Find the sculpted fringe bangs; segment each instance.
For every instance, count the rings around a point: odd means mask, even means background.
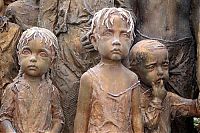
[[[59,47],[57,37],[50,31],[48,29],[36,27],[31,27],[33,28],[28,29],[25,31],[23,33],[21,37],[17,46],[17,51],[20,51],[23,47],[27,45],[30,40],[33,40],[37,38],[41,38],[45,43],[45,47],[50,48],[52,45],[56,53],[55,55],[57,55],[59,52]]]
[[[112,7],[114,8],[104,8],[96,13],[95,14],[92,20],[91,29],[90,33],[94,33],[95,30],[99,28],[98,26],[97,28],[97,24],[99,26],[103,25],[107,27],[108,28],[110,28],[110,24],[112,25],[114,20],[111,17],[110,19],[110,15],[116,14],[121,16],[121,18],[125,21],[126,21],[129,26],[129,28],[127,32],[131,32],[131,34],[134,34],[135,22],[136,20],[134,16],[132,16],[130,12],[122,8],[118,8]],[[131,39],[133,39],[133,36],[131,36]]]

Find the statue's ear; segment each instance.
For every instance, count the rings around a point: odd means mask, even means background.
[[[98,50],[97,38],[96,34],[92,34],[91,36],[90,34],[90,40],[92,44],[93,45],[95,50]]]

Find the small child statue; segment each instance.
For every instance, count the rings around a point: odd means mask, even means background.
[[[75,123],[74,129],[75,133],[103,133],[107,132],[120,133],[142,133],[143,129],[142,118],[139,106],[139,95],[138,78],[136,74],[132,72],[123,65],[122,62],[128,56],[131,45],[133,40],[134,24],[130,12],[124,9],[120,8],[104,8],[96,13],[92,21],[91,32],[90,39],[95,49],[99,52],[101,59],[100,63],[90,69],[82,75],[80,83],[80,87],[78,101],[77,112],[74,125]]]
[[[49,70],[51,66],[54,62],[58,53],[58,44],[57,39],[53,33],[48,30],[43,28],[34,27],[26,30],[22,35],[17,46],[17,52],[19,61],[20,69],[18,76],[14,80],[14,82],[7,86],[4,92],[2,100],[2,104],[0,112],[0,119],[1,123],[4,128],[6,133],[55,133],[60,133],[64,122],[64,118],[59,99],[59,93],[56,87],[52,85],[49,75]]]
[[[137,43],[132,47],[131,52],[131,70],[137,74],[140,80],[141,84],[141,107],[144,121],[144,125],[145,133],[171,133],[171,120],[176,117],[183,116],[193,116],[200,117],[200,94],[198,98],[194,100],[190,99],[186,99],[179,96],[171,92],[167,92],[164,86],[169,78],[169,64],[168,51],[165,45],[155,40],[144,40]]]

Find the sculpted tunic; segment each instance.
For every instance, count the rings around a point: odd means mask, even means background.
[[[88,70],[88,71],[91,76],[93,80],[92,84],[93,88],[91,103],[91,109],[88,127],[88,133],[132,133],[133,131],[131,121],[132,116],[131,113],[131,106],[132,108],[131,101],[132,91],[135,87],[135,84],[128,88],[124,91],[117,94],[113,94],[105,91],[101,82],[98,77],[95,73],[92,68]]]
[[[0,121],[7,120],[9,120],[12,124],[18,133],[44,133],[52,128],[52,126],[53,122],[58,121],[56,122],[64,123],[64,118],[59,99],[59,94],[57,89],[53,85],[49,85],[46,80],[41,81],[41,83],[38,88],[31,88],[27,82],[27,81],[20,77],[19,81],[16,81],[10,84],[6,89],[3,95],[2,104],[0,112]]]
[[[144,119],[145,133],[171,133],[171,120],[175,118],[175,117],[186,116],[194,116],[199,117],[200,115],[200,107],[199,100],[195,99],[197,100],[186,99],[179,96],[173,93],[169,92],[167,92],[167,94],[165,98],[162,103],[157,103],[151,100],[153,99],[153,98],[151,90],[144,90],[144,88],[141,92],[141,106],[142,112]]]

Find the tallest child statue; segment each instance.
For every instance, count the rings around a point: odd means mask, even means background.
[[[74,125],[74,129],[75,133],[97,133],[114,132],[133,133],[131,132],[139,133],[143,132],[142,118],[139,106],[139,95],[138,78],[136,74],[132,72],[123,65],[122,62],[128,56],[131,45],[133,40],[133,36],[134,24],[130,12],[124,9],[120,8],[104,8],[95,14],[92,22],[90,39],[95,48],[99,52],[101,59],[100,63],[90,69],[82,75],[80,83],[80,87],[78,101],[77,112]]]

